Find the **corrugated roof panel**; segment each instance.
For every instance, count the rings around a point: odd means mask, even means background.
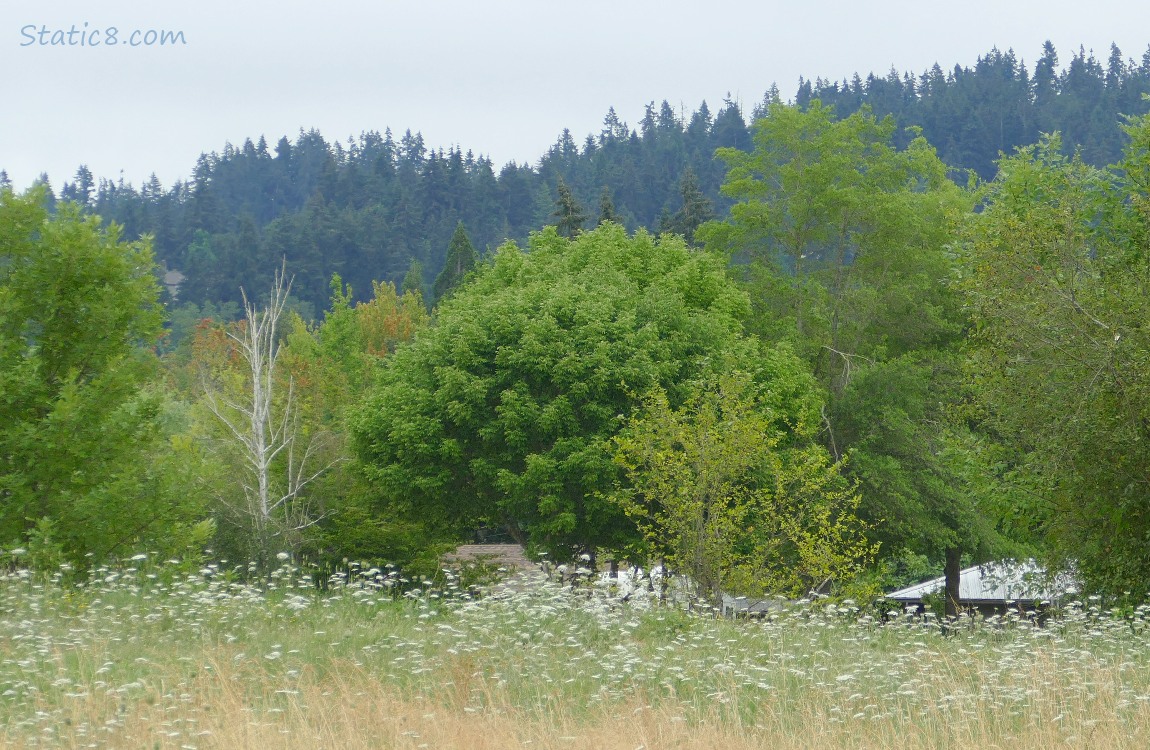
[[[1054,599],[1077,591],[1074,581],[1068,576],[1058,576],[1052,583],[1048,578],[1046,571],[1033,560],[1021,562],[990,563],[961,570],[959,600],[993,600],[998,601]],[[919,600],[924,596],[940,591],[944,586],[945,577],[940,577],[887,594],[887,598],[906,601]]]

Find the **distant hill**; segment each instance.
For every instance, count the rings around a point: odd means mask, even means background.
[[[714,111],[705,102],[689,116],[679,116],[669,104],[649,104],[641,121],[633,127],[608,111],[601,130],[580,140],[566,129],[535,165],[509,163],[499,168],[483,156],[427,147],[420,134],[366,131],[353,141],[329,141],[313,129],[270,146],[263,137],[199,157],[191,180],[164,190],[155,178],[141,186],[95,179],[83,166],[58,194],[125,226],[127,238],[150,232],[159,261],[186,275],[179,289],[179,303],[236,302],[240,286],[257,294],[268,286],[282,256],[296,279],[293,293],[318,311],[327,307],[330,275],[338,272],[359,296],[370,291],[372,279],[398,282],[417,259],[428,287],[442,268],[450,235],[461,220],[480,252],[557,220],[553,215],[560,177],[570,188],[592,225],[605,198],[628,227],[666,227],[682,205],[680,182],[689,168],[721,216],[729,205],[719,193],[725,169],[712,155],[717,147],[750,148],[749,122],[762,111],[762,103],[747,110],[727,99]],[[998,154],[1036,141],[1041,132],[1061,131],[1068,148],[1079,148],[1084,159],[1099,166],[1117,160],[1124,142],[1120,115],[1146,113],[1150,81],[1150,49],[1137,63],[1113,47],[1105,64],[1080,49],[1063,69],[1049,42],[1031,71],[1011,52],[990,51],[971,67],[933,68],[918,75],[896,73],[840,81],[801,81],[792,101],[802,107],[817,97],[845,116],[865,105],[879,115],[892,114],[900,126],[917,126],[959,176],[966,170],[991,179]],[[781,97],[772,89],[763,102]]]

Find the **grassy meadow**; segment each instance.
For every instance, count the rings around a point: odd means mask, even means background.
[[[933,624],[909,617],[883,624],[850,606],[813,604],[765,621],[724,621],[660,606],[637,592],[625,604],[606,590],[570,590],[540,579],[471,598],[452,589],[395,597],[394,578],[377,571],[335,581],[319,593],[310,578],[285,565],[265,587],[242,586],[217,567],[154,566],[142,558],[122,569],[102,569],[84,586],[70,586],[14,569],[0,579],[0,747],[21,748],[604,748],[628,750],[666,748],[1117,748],[1150,747],[1150,612],[1112,613],[1081,606],[1041,628],[1016,618],[966,623],[946,636]]]

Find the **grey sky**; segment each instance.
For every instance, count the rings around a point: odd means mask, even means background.
[[[1014,49],[1031,71],[1045,39],[1053,41],[1064,65],[1081,45],[1105,62],[1111,42],[1139,62],[1150,41],[1150,3],[1104,0],[946,3],[764,2],[653,0],[434,0],[419,4],[386,0],[307,3],[296,0],[258,1],[0,0],[0,165],[21,188],[45,170],[57,189],[84,162],[98,177],[123,178],[139,185],[153,170],[165,185],[189,176],[198,154],[265,134],[270,143],[315,126],[330,141],[369,130],[421,130],[430,147],[457,145],[491,156],[498,166],[512,159],[534,163],[565,126],[579,139],[598,130],[609,105],[634,126],[647,102],[666,100],[690,113],[704,98],[714,109],[729,92],[749,109],[775,81],[785,98],[793,96],[799,77],[841,79],[854,73],[921,72],[933,64],[969,66],[993,47]],[[118,46],[42,46],[23,30],[85,28],[118,28]],[[151,30],[182,31],[187,45],[132,47],[130,32]]]

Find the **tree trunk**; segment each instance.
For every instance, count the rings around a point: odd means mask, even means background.
[[[504,514],[503,519],[507,531],[514,541],[521,546],[527,547],[527,536],[514,519]]]
[[[243,523],[247,535],[255,546],[253,554],[261,572],[269,572],[273,554],[294,545],[290,533],[298,532],[319,520],[309,510],[302,490],[340,459],[312,473],[309,465],[321,443],[314,437],[308,440],[300,456],[298,413],[291,378],[287,378],[287,393],[275,398],[277,383],[276,369],[280,351],[278,325],[290,296],[291,282],[285,278],[286,263],[275,275],[267,306],[262,310],[257,309],[241,288],[246,320],[225,333],[235,346],[236,356],[244,363],[250,383],[245,385],[245,393],[229,396],[223,385],[212,382],[204,375],[205,398],[208,408],[227,429],[248,470],[240,476],[245,500],[231,506]],[[277,462],[285,464],[286,476],[280,481],[272,481]]]
[[[946,549],[944,573],[945,581],[944,589],[945,595],[945,615],[948,619],[957,617],[959,612],[961,560],[961,549],[954,547]]]

